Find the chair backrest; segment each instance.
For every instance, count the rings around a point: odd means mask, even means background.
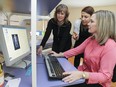
[[[116,64],[113,71],[113,73],[112,82],[116,82]]]

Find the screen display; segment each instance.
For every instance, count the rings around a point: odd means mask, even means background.
[[[14,48],[15,50],[20,49],[19,39],[18,38],[18,34],[12,34],[12,38],[14,46]]]

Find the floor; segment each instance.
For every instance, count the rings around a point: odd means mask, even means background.
[[[73,65],[74,63],[74,58],[70,58],[68,59]],[[111,87],[116,87],[116,82],[115,82],[111,84]]]

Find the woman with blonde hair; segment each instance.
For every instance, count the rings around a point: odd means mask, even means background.
[[[113,74],[113,70],[116,64],[116,22],[114,14],[110,11],[104,10],[98,10],[100,11],[96,11],[91,17],[91,19],[88,25],[89,26],[89,30],[88,31],[93,35],[88,38],[80,45],[75,48],[74,48],[63,53],[60,53],[58,54],[54,52],[51,52],[53,56],[64,56],[67,58],[77,55],[83,52],[84,52],[84,58],[83,65],[79,66],[77,71],[64,72],[63,75],[68,74],[70,75],[62,79],[64,82],[68,82],[71,83],[79,79],[83,78],[87,81],[84,83],[71,86],[74,87],[111,87],[111,82]]]

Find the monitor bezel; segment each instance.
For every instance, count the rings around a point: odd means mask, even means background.
[[[30,54],[30,50],[29,41],[28,42],[29,49],[28,52],[27,52],[20,56],[15,59],[11,60],[10,61],[9,54],[7,48],[6,41],[5,43],[5,38],[3,33],[3,29],[6,28],[12,29],[11,28],[15,29],[19,28],[17,29],[25,29],[26,30],[26,28],[24,27],[16,26],[4,25],[0,25],[0,41],[1,39],[0,43],[1,49],[4,57],[5,63],[5,65],[10,67],[11,66],[17,62],[21,60],[26,57],[26,56]],[[28,32],[26,32],[26,33],[27,33]],[[28,37],[27,36],[27,38],[28,38]]]

